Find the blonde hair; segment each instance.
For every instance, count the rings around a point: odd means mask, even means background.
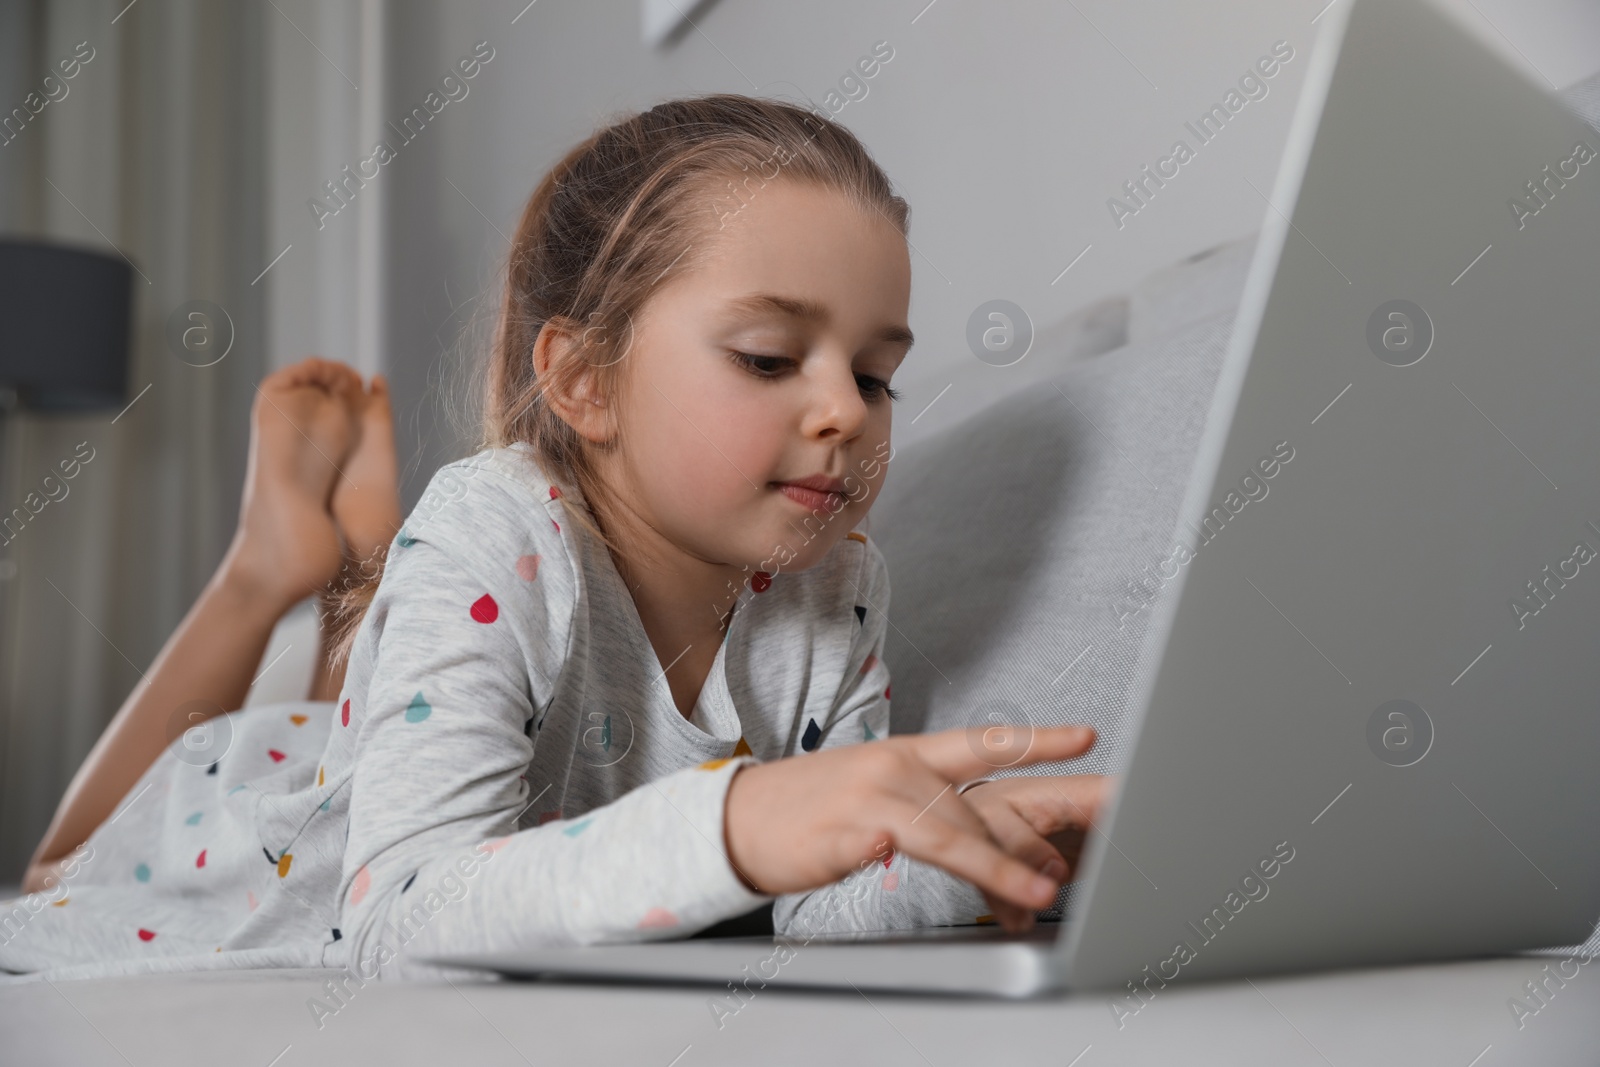
[[[881,214],[903,235],[908,231],[909,206],[853,133],[825,116],[788,103],[733,94],[718,94],[668,101],[604,127],[571,149],[540,181],[524,209],[510,248],[504,293],[488,360],[479,448],[498,448],[524,441],[551,480],[573,487],[598,512],[609,499],[593,463],[596,450],[616,447],[616,438],[600,446],[582,438],[547,401],[547,395],[568,396],[584,378],[599,396],[617,397],[632,323],[671,271],[694,264],[697,250],[768,183],[781,177],[838,191],[866,212]],[[382,555],[334,599],[331,629],[335,663],[345,657],[384,572]],[[536,374],[531,352],[546,322],[569,330],[579,343],[554,347],[545,375]],[[595,516],[561,498],[569,516],[609,544]]]

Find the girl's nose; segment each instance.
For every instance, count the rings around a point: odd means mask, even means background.
[[[846,365],[842,370],[832,367],[818,382],[811,395],[803,426],[803,432],[808,437],[848,440],[862,432],[867,418],[867,409],[852,369]]]

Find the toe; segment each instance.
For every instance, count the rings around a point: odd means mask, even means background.
[[[352,391],[359,392],[361,387],[359,374],[347,364],[313,355],[287,369],[292,372],[290,385],[314,385],[336,395],[349,396]]]
[[[367,395],[367,404],[365,415],[367,419],[389,421],[392,416],[391,402],[386,379],[380,374],[374,374]]]

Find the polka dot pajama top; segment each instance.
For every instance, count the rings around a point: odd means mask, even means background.
[[[82,977],[160,970],[272,966],[349,967],[361,976],[429,973],[428,955],[680,937],[772,901],[776,931],[793,936],[974,921],[986,907],[976,889],[942,871],[890,852],[834,886],[775,899],[747,890],[723,854],[723,804],[738,765],[874,740],[888,734],[890,681],[882,656],[889,588],[883,557],[863,533],[854,530],[811,569],[751,578],[690,718],[679,713],[631,598],[607,551],[565,509],[583,506],[574,489],[553,487],[524,445],[511,445],[442,467],[390,547],[385,575],[357,635],[339,700],[254,706],[211,721],[206,745],[172,744],[68,863],[52,889],[0,904],[0,970]]]

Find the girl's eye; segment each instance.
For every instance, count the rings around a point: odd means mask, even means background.
[[[795,362],[787,357],[762,355],[733,351],[729,354],[735,362],[759,378],[770,380],[777,378]],[[861,392],[869,401],[885,397],[892,401],[900,399],[901,394],[890,387],[886,381],[869,375],[858,374],[854,377]]]
[[[734,351],[732,355],[734,361],[759,377],[768,378],[776,377],[793,361],[785,357],[759,355]]]
[[[857,383],[863,394],[870,400],[886,397],[893,402],[901,398],[901,394],[889,386],[886,381],[872,376],[857,374],[856,379]]]

